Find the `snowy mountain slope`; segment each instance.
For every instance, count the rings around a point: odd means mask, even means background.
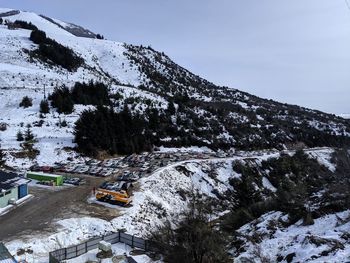
[[[78,81],[99,80],[107,82],[113,81],[113,78],[106,76],[106,72],[123,84],[130,84],[137,87],[140,84],[138,71],[129,66],[129,60],[122,54],[127,51],[123,44],[111,41],[77,37],[67,31],[60,25],[51,22],[43,17],[33,13],[20,11],[20,13],[3,19],[13,22],[19,20],[30,22],[45,32],[47,36],[72,49],[85,60],[85,64],[83,68],[74,73],[70,73],[63,69],[55,68],[49,70],[50,74],[41,73],[41,78],[37,78],[36,85],[51,84],[49,79],[51,74],[55,86],[63,84],[70,84]],[[29,73],[21,78],[26,80],[31,75],[37,75],[39,71],[47,72],[47,66],[37,61],[35,64],[28,63],[29,57],[23,53],[23,49],[32,50],[37,46],[29,40],[30,30],[17,29],[9,31],[5,25],[1,27],[1,43],[3,43],[2,56],[2,61],[6,61],[10,66],[14,64],[35,69],[37,70]],[[17,71],[12,72],[11,67],[8,71],[12,78],[3,80],[3,85],[16,75]],[[9,87],[14,83],[8,82]]]
[[[350,119],[350,114],[340,114],[340,117],[347,119]]]
[[[40,119],[38,105],[44,97],[44,87],[47,95],[57,87],[64,85],[72,87],[75,82],[101,81],[109,86],[111,95],[118,93],[121,97],[115,107],[118,112],[126,105],[133,111],[143,114],[145,120],[150,118],[144,111],[155,108],[159,114],[166,114],[170,104],[176,108],[168,119],[165,127],[159,126],[161,130],[153,131],[158,139],[156,146],[176,147],[203,146],[216,150],[220,148],[227,149],[232,147],[247,150],[269,148],[285,148],[300,144],[308,147],[325,146],[338,146],[350,143],[350,122],[335,116],[316,111],[263,99],[238,90],[225,87],[219,87],[195,75],[173,62],[168,56],[149,47],[134,46],[107,40],[83,37],[78,37],[69,31],[70,24],[33,13],[0,8],[0,16],[9,22],[20,20],[32,23],[41,30],[45,31],[46,35],[59,43],[72,49],[85,62],[75,71],[69,71],[59,66],[45,63],[29,54],[39,47],[29,39],[31,31],[19,28],[10,30],[5,24],[0,25],[0,89],[3,95],[0,100],[4,112],[11,112],[13,121],[7,121],[7,115],[0,113],[0,120],[7,124],[7,131],[0,134],[2,148],[8,151],[8,157],[13,149],[20,149],[20,144],[14,140],[16,133],[21,127],[21,122],[34,126]],[[48,150],[50,142],[54,146],[49,159],[40,158],[36,160],[48,164],[55,158],[62,159],[54,153],[67,146],[74,147],[72,131],[81,111],[85,106],[75,105],[74,114],[60,115],[53,108],[44,120],[45,129],[34,129],[34,134],[39,138],[36,146],[39,150],[44,147]],[[34,103],[33,107],[24,110],[16,105],[24,95],[30,96]],[[68,126],[60,131],[51,125],[60,119],[66,121]],[[19,160],[19,163],[28,163],[28,160]]]
[[[350,248],[348,240],[348,231],[350,227],[350,210],[330,215],[316,219],[314,224],[310,226],[304,226],[301,221],[288,227],[283,227],[283,222],[286,216],[279,212],[273,212],[264,215],[253,222],[241,227],[238,231],[245,243],[245,247],[246,251],[236,258],[234,262],[245,262],[250,259],[256,262],[340,262],[349,262],[350,258]],[[260,242],[254,242],[258,237]]]
[[[40,15],[40,16],[64,29],[74,35],[78,37],[96,38],[97,35],[89,30],[86,29],[82,27],[71,23],[67,23],[59,20],[50,18],[43,15]]]
[[[79,69],[75,72],[69,72],[64,69],[56,67],[50,68],[39,61],[33,62],[25,50],[34,50],[37,46],[28,39],[31,31],[22,29],[10,30],[4,25],[0,25],[0,56],[1,60],[0,69],[1,110],[0,121],[6,123],[8,129],[0,134],[2,147],[10,152],[20,148],[20,143],[16,141],[16,131],[23,130],[27,124],[33,124],[40,121],[39,114],[39,103],[44,97],[44,86],[47,95],[52,92],[54,88],[63,85],[72,86],[75,82],[92,80],[110,83],[118,83],[138,85],[138,72],[129,67],[129,63],[123,54],[126,50],[122,44],[110,41],[76,37],[59,26],[36,14],[27,12],[20,13],[3,18],[12,22],[18,20],[29,21],[45,32],[48,36],[74,49],[85,61],[84,68]],[[73,126],[80,112],[88,107],[76,105],[75,113],[68,115],[60,115],[54,112],[46,116],[42,127],[34,127],[33,131],[38,140],[37,147],[46,158],[37,157],[38,162],[44,164],[51,164],[67,157],[66,153],[61,149],[67,147],[73,147]],[[167,102],[156,95],[130,87],[124,85],[111,87],[112,92],[119,92],[127,98],[131,96],[144,98],[166,107]],[[33,107],[24,110],[18,106],[23,96],[28,96],[33,99]],[[29,166],[30,160],[16,160],[8,154],[9,164],[23,165]],[[62,129],[56,125],[60,120],[68,122],[68,127]],[[12,11],[9,9],[0,9],[1,13]],[[57,152],[61,152],[62,158],[57,156]],[[139,104],[140,110],[146,106]],[[109,74],[116,78],[109,77],[105,74]]]

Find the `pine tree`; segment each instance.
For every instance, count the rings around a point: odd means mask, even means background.
[[[27,108],[32,106],[33,105],[32,103],[32,99],[27,96],[25,96],[24,98],[23,96],[21,103],[18,105],[21,107]]]
[[[98,39],[104,39],[104,36],[99,34],[97,34],[96,37]]]
[[[169,101],[168,108],[167,110],[170,115],[174,115],[176,112],[175,106],[173,102],[171,101],[170,103]]]
[[[2,151],[4,150],[0,149],[0,166],[3,166],[6,162],[6,154]]]
[[[18,130],[16,137],[17,135],[17,141],[23,141],[24,139],[23,133],[19,130],[19,132]]]
[[[34,136],[30,128],[30,125],[28,125],[26,130],[25,133],[24,138],[26,142],[30,141],[34,139]]]
[[[34,30],[31,32],[30,39],[30,40],[37,44],[40,44],[45,42],[47,38],[46,37],[46,33],[40,30]]]
[[[47,100],[42,100],[40,103],[40,113],[45,114],[49,113],[49,104]]]

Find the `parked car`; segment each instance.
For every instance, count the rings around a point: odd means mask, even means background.
[[[66,166],[65,168],[65,172],[72,173],[76,168],[76,166],[74,165],[70,166]]]
[[[64,179],[64,183],[69,184],[76,185],[80,185],[82,183],[82,179],[81,178],[77,178],[65,177]]]

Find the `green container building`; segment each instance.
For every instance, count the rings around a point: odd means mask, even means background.
[[[38,172],[33,172],[29,171],[28,173],[27,171],[27,178],[32,179],[39,181],[53,181],[56,185],[57,186],[62,186],[63,184],[63,176],[61,175],[57,175],[44,173]]]

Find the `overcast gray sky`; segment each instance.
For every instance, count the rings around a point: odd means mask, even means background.
[[[309,107],[337,114],[342,113],[350,113],[350,11],[343,0],[171,0],[14,0],[0,0],[1,6],[31,11],[81,25],[103,35],[108,39],[137,44],[150,45],[157,50],[164,51],[176,62],[192,71],[217,84],[233,87],[267,98]]]

